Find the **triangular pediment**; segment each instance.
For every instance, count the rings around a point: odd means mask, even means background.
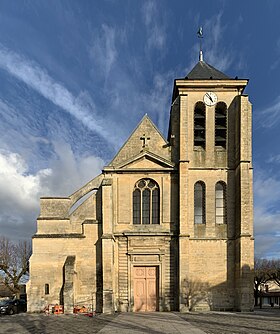
[[[136,156],[123,162],[119,165],[114,166],[115,169],[135,169],[140,170],[138,169],[144,170],[159,169],[174,168],[174,164],[170,161],[169,161],[150,152],[144,151],[142,151]],[[108,168],[110,168],[109,165]]]
[[[121,168],[130,161],[136,164],[135,157],[142,157],[141,160],[146,159],[151,160],[157,157],[159,162],[161,158],[165,161],[170,161],[171,156],[169,147],[168,143],[149,117],[146,114],[128,139],[111,162],[107,167]],[[139,161],[138,161],[138,164],[144,163]],[[146,153],[146,158],[143,157]]]

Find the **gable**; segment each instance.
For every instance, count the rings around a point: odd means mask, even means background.
[[[146,114],[142,120],[126,142],[119,151],[115,157],[112,161],[108,166],[112,167],[114,166],[118,166],[132,158],[139,155],[142,152],[147,151],[155,154],[169,161],[171,156],[168,143],[167,142],[154,124]]]
[[[174,164],[170,161],[168,161],[156,155],[149,152],[142,152],[137,156],[124,162],[117,166],[114,166],[115,169],[143,169],[141,170],[148,169],[159,169],[174,168]]]
[[[161,168],[162,166],[158,163],[149,159],[146,158],[148,157],[142,157],[142,158],[131,163],[125,166],[124,167],[124,168],[135,169],[158,169],[159,167]]]

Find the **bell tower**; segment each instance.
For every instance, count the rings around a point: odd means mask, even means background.
[[[247,311],[253,308],[252,274],[254,258],[252,168],[252,108],[248,96],[243,93],[249,80],[229,77],[203,61],[202,54],[199,61],[186,77],[174,80],[174,85],[169,128],[169,137],[172,159],[178,169],[179,199],[179,270],[180,310],[184,311],[191,306],[195,309],[234,310]],[[195,286],[198,291],[196,301],[190,292]]]

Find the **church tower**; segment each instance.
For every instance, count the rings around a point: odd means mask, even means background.
[[[179,213],[179,284],[180,296],[179,307],[182,312],[188,308],[193,290],[200,290],[196,303],[196,308],[207,308],[223,310],[237,310],[244,311],[251,310],[253,306],[252,293],[252,273],[254,257],[252,167],[252,131],[251,118],[252,108],[248,98],[243,92],[249,80],[228,77],[201,59],[185,78],[175,80],[173,93],[168,140],[171,144],[171,154],[178,171],[179,197],[178,209]]]

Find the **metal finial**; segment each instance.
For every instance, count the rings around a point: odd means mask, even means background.
[[[202,46],[203,30],[202,26],[200,26],[198,31],[197,34],[197,35],[200,40],[200,48],[199,57],[199,61],[203,61],[203,57]]]

